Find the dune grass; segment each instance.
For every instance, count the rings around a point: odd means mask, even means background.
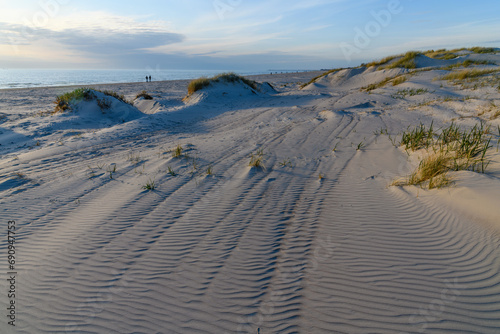
[[[148,94],[146,90],[141,91],[143,92],[137,94],[135,98],[136,99],[143,98],[147,100],[153,100],[153,97],[152,96]]]
[[[428,129],[422,124],[411,130],[409,129],[403,133],[402,139],[400,144],[407,150],[415,151],[421,149],[425,149],[429,152],[421,161],[417,169],[404,181],[396,181],[392,185],[418,185],[430,189],[443,187],[451,184],[451,180],[448,176],[447,172],[454,171],[466,170],[484,173],[490,162],[486,157],[487,152],[492,146],[490,145],[492,138],[490,134],[490,128],[481,123],[468,130],[460,128],[453,123],[437,132],[434,128],[432,123]]]
[[[377,67],[382,65],[386,65],[389,62],[393,60],[398,57],[402,56],[404,55],[392,55],[394,56],[389,56],[384,58],[380,60],[369,62],[371,63],[364,64],[364,66],[369,67],[375,66]]]
[[[219,74],[213,77],[207,78],[209,77],[203,77],[196,79],[192,80],[188,85],[188,96],[216,82],[228,82],[230,83],[241,82],[249,86],[253,89],[258,89],[257,83],[254,81],[243,77],[231,72]]]
[[[58,96],[54,102],[56,105],[53,113],[64,112],[72,109],[72,105],[73,105],[83,100],[88,101],[95,100],[101,109],[102,110],[111,108],[111,102],[106,99],[98,99],[95,93],[96,92],[104,93],[103,94],[117,99],[123,102],[130,104],[130,102],[125,99],[124,95],[120,95],[114,91],[110,91],[106,90],[102,91],[97,89],[82,87]]]
[[[183,156],[182,151],[183,153],[184,149],[179,143],[172,151],[172,157],[175,158],[179,158]]]
[[[333,73],[337,72],[343,69],[344,68],[337,68],[335,69],[329,70],[313,78],[308,82],[301,85],[301,89],[317,81],[317,80],[330,74]]]
[[[259,149],[255,154],[253,153],[251,154],[251,158],[249,164],[250,167],[260,169],[265,169],[265,167],[263,163],[263,158],[264,154],[262,149]]]
[[[468,59],[464,61],[459,63],[450,65],[443,68],[441,69],[446,70],[451,70],[462,67],[466,68],[471,66],[474,65],[493,65],[495,64],[487,61],[483,61],[473,60]]]
[[[497,52],[495,48],[481,47],[475,46],[477,47],[473,47],[466,49],[468,50],[478,54],[482,54],[495,53]]]
[[[393,98],[398,99],[403,99],[408,96],[413,96],[420,95],[430,92],[428,91],[430,90],[421,88],[417,89],[412,89],[409,88],[405,89],[399,90],[394,94],[392,96]]]
[[[456,81],[461,81],[466,80],[473,79],[490,74],[499,72],[499,70],[495,69],[464,69],[466,70],[455,71],[444,76],[440,77],[440,80]]]
[[[393,86],[395,86],[407,81],[407,76],[405,75],[398,75],[394,76],[388,77],[379,82],[371,84],[362,88],[359,90],[369,92],[376,89],[381,88],[385,86],[390,82],[392,82]]]
[[[398,59],[395,58],[396,60],[387,65],[382,68],[385,69],[390,69],[399,68],[414,69],[417,67],[416,62],[416,57],[420,55],[421,55],[421,53],[416,51],[409,51]]]
[[[399,85],[407,81],[408,77],[404,75],[400,76],[399,76],[394,79],[393,78],[392,85],[395,86]]]

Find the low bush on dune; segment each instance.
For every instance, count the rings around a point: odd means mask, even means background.
[[[210,78],[204,77],[197,79],[191,81],[188,86],[188,95],[190,95],[197,91],[209,86],[213,83],[222,82],[234,83],[241,82],[249,86],[254,89],[257,89],[257,84],[255,81],[245,78],[234,73],[223,73]]]
[[[115,92],[106,90],[102,91],[97,89],[87,88],[78,88],[71,92],[60,95],[56,97],[54,113],[63,112],[70,110],[72,110],[73,105],[78,103],[82,101],[91,101],[95,100],[101,109],[109,109],[111,105],[110,101],[104,99],[100,99],[96,96],[95,92],[100,92],[107,96],[113,97],[125,103],[130,103],[125,99],[124,95],[120,95]]]
[[[460,129],[458,126],[452,123],[449,127],[445,128],[440,131],[435,131],[432,124],[428,129],[422,124],[411,130],[409,129],[403,133],[401,144],[406,150],[415,151],[422,149],[426,149],[428,153],[421,161],[418,167],[407,179],[393,182],[393,185],[418,185],[430,189],[443,187],[450,184],[451,180],[448,176],[448,172],[453,171],[467,170],[484,173],[490,162],[486,157],[486,153],[492,146],[490,145],[492,138],[490,134],[490,127],[485,127],[482,123],[469,130]]]

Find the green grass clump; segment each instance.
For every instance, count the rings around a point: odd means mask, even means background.
[[[143,189],[151,191],[154,191],[156,189],[157,185],[155,181],[155,180],[150,178],[143,187]]]
[[[439,188],[450,184],[451,180],[446,174],[451,171],[467,170],[484,173],[490,161],[486,159],[487,151],[492,147],[490,144],[492,139],[489,127],[485,127],[482,123],[468,130],[461,129],[453,123],[449,127],[442,129],[440,133],[434,131],[432,123],[429,130],[422,124],[412,130],[404,131],[402,138],[401,145],[404,145],[406,150],[411,150],[413,151],[425,148],[433,151],[422,159],[417,169],[411,174],[407,180],[393,183],[395,185],[419,185],[430,189],[435,188]]]
[[[73,91],[57,96],[55,102],[56,106],[54,112],[55,113],[59,112],[63,112],[67,110],[71,110],[71,104],[76,103],[83,100],[89,101],[95,98],[95,94],[93,93],[92,89],[88,88],[78,88]]]
[[[172,153],[172,157],[177,158],[183,157],[182,156],[183,148],[180,144],[176,146],[177,147],[173,149]]]
[[[204,77],[197,79],[191,81],[188,85],[188,96],[206,87],[215,82],[228,82],[233,83],[238,82],[242,82],[247,85],[254,89],[257,89],[257,84],[255,81],[247,79],[234,73],[230,72],[231,73],[223,73],[210,78]]]
[[[473,79],[486,75],[494,73],[499,72],[499,70],[493,69],[465,69],[467,70],[455,71],[453,72],[443,76],[440,78],[441,80],[458,81]]]

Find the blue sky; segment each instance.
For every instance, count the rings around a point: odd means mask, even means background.
[[[313,69],[352,66],[389,55],[407,51],[470,46],[500,46],[500,1],[356,0],[310,0],[306,1],[282,0],[183,0],[120,1],[74,0],[0,0],[0,68],[132,68],[250,70],[285,69]]]

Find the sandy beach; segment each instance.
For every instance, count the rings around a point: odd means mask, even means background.
[[[417,55],[415,69],[375,66],[336,70],[311,82],[322,71],[251,76],[259,85],[255,89],[242,82],[218,82],[186,97],[189,80],[94,86],[123,95],[131,104],[95,93],[94,98],[77,103],[73,110],[53,114],[56,97],[77,87],[0,90],[0,208],[5,226],[2,238],[7,239],[7,226],[15,226],[15,266],[9,270],[15,278],[15,329],[4,321],[10,312],[8,297],[0,298],[4,319],[0,324],[0,333],[498,333],[500,329],[500,183],[500,105],[499,54],[461,53],[449,61]],[[393,185],[396,179],[409,177],[430,149],[409,150],[401,145],[402,133],[421,124],[440,131],[453,123],[465,130],[482,123],[489,128],[488,166],[484,173],[470,170],[450,171],[451,185],[433,190],[423,185]],[[470,80],[443,79],[444,75],[471,69],[489,72]],[[3,278],[0,288],[3,296],[13,283]],[[134,97],[145,89],[153,100]],[[9,243],[1,243],[5,264]],[[109,106],[98,108],[97,101],[108,101]],[[474,61],[469,67],[460,66],[465,60]]]

